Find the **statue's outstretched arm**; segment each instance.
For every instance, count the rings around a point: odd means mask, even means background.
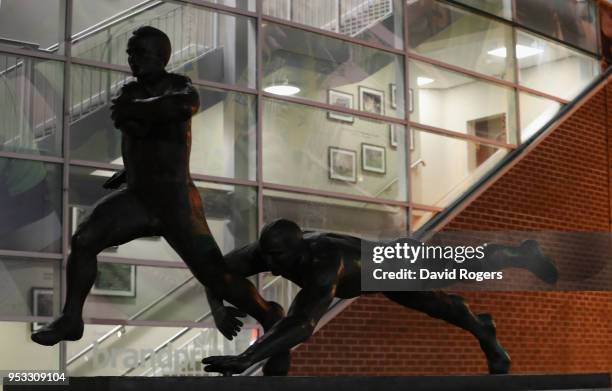
[[[299,292],[291,306],[287,317],[279,321],[265,334],[256,341],[244,352],[237,356],[226,356],[208,357],[202,361],[206,365],[205,370],[209,372],[220,372],[225,374],[240,373],[252,365],[278,353],[285,352],[308,339],[313,333],[318,322],[326,312],[334,297],[337,285],[339,270],[337,258],[335,262],[318,262],[320,266],[310,270],[311,276],[304,284],[304,288]]]

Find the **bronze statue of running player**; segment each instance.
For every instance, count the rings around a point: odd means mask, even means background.
[[[281,219],[267,225],[262,231],[259,241],[231,252],[224,257],[230,272],[245,276],[270,271],[293,282],[302,288],[292,303],[287,316],[271,327],[264,325],[265,334],[256,341],[242,354],[235,356],[214,356],[203,359],[205,370],[230,375],[242,372],[259,361],[269,358],[263,368],[264,375],[286,375],[290,365],[290,349],[307,340],[313,333],[317,324],[335,298],[347,299],[361,296],[361,251],[362,239],[346,235],[316,232],[304,232],[292,221]],[[497,339],[495,324],[490,314],[474,314],[460,296],[442,292],[422,291],[382,292],[389,299],[407,308],[413,309],[442,320],[468,331],[477,339],[486,357],[490,374],[508,373],[511,362],[509,356]],[[464,268],[493,272],[511,267],[527,269],[547,283],[556,283],[558,274],[555,266],[540,250],[536,242],[528,239],[519,246],[490,244],[484,245],[484,258],[479,262],[460,266]],[[207,291],[208,298],[218,329],[230,339],[238,332],[242,323],[235,317],[241,315],[240,311],[223,305],[223,297]],[[444,263],[449,269],[459,266],[452,260],[438,260],[431,263]],[[406,239],[413,246],[420,246],[422,242]],[[251,314],[247,308],[238,309]],[[451,285],[453,281],[446,281],[445,286]],[[436,284],[436,288],[442,288],[442,284]]]
[[[163,236],[189,267],[197,279],[215,294],[223,297],[237,307],[247,309],[261,323],[266,325],[278,319],[279,308],[265,301],[253,302],[259,298],[255,287],[245,278],[228,273],[221,253],[206,222],[200,195],[193,183],[189,171],[191,139],[191,118],[199,109],[199,96],[188,77],[167,72],[165,68],[172,52],[169,38],[162,31],[146,25],[136,30],[127,45],[128,63],[136,80],[125,85],[111,107],[113,122],[122,134],[122,152],[125,168],[106,183],[104,187],[117,188],[123,181],[127,181],[127,187],[116,191],[98,202],[90,216],[79,226],[71,241],[71,251],[67,266],[67,297],[61,316],[32,335],[32,340],[43,345],[53,345],[62,340],[77,340],[82,337],[84,326],[82,318],[83,305],[97,275],[97,254],[106,248],[123,244],[140,237]]]

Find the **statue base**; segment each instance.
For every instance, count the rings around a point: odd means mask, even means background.
[[[47,385],[33,386],[5,385],[3,390],[10,391],[36,390],[47,391],[66,391],[71,390],[104,391],[134,390],[159,391],[173,390],[190,391],[212,390],[217,391],[330,391],[347,390],[356,391],[401,390],[424,391],[461,390],[479,391],[506,390],[612,390],[610,374],[540,374],[429,376],[365,377],[360,376],[348,377],[343,376],[333,377],[213,377],[71,377],[69,387]]]

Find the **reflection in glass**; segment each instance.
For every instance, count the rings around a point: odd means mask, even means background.
[[[450,6],[442,2],[427,0],[420,0],[410,4],[407,9],[410,43],[410,50],[433,59],[458,66],[487,75],[514,82],[514,64],[512,54],[506,55],[506,49],[512,46],[512,30],[509,25]]]
[[[124,319],[137,320],[166,320],[199,321],[209,310],[204,287],[193,276],[189,269],[163,268],[134,265],[99,262],[97,278],[84,306],[84,317]],[[180,306],[175,305],[180,302]]]
[[[1,321],[0,324],[0,346],[2,346],[4,353],[0,355],[0,367],[4,370],[12,369],[35,370],[47,371],[60,369],[60,344],[50,347],[39,345],[30,340],[31,332],[31,323]]]
[[[127,3],[123,13],[115,7],[106,9],[106,14],[117,16],[94,26],[98,17],[91,20],[91,11],[101,7],[99,0],[83,0],[75,2],[76,8],[80,11],[75,14],[73,31],[78,32],[74,37],[72,53],[75,57],[121,65],[127,65],[126,43],[136,28],[147,24],[160,29],[168,35],[172,43],[173,53],[167,68],[176,72],[186,74],[192,78],[251,87],[255,87],[255,25],[251,18],[209,11],[205,8],[191,5],[169,2],[140,2],[128,10],[128,5],[134,5],[134,1]],[[74,26],[80,26],[81,30]]]
[[[376,114],[400,118],[404,118],[403,69],[403,60],[401,56],[323,36],[297,29],[269,23],[265,23],[263,29],[263,91],[279,94],[275,90],[282,86],[292,86],[295,90],[279,93],[369,112]],[[343,99],[334,98],[333,92],[344,95]],[[392,100],[392,89],[396,98]]]
[[[403,47],[402,16],[402,0],[396,0],[263,0],[263,14],[316,28],[331,31],[345,35],[349,37],[400,49]]]
[[[447,206],[487,173],[509,152],[505,149],[455,138],[440,135],[414,129],[415,148],[411,155],[412,162],[411,183],[412,201],[419,204],[434,206],[442,208]]]
[[[257,337],[257,330],[246,327],[231,341],[226,340],[215,328],[200,328],[135,326],[125,326],[86,324],[83,337],[80,341],[66,342],[66,368],[68,376],[182,376],[189,375],[198,376],[207,375],[200,360],[211,355],[236,355],[242,353]]]
[[[517,21],[522,24],[544,34],[574,45],[595,53],[597,52],[597,33],[596,29],[597,9],[596,1],[588,0],[565,0],[561,1],[541,0],[516,0]]]
[[[494,15],[505,18],[510,20],[512,17],[512,0],[455,0],[458,2],[481,10]]]
[[[410,103],[413,110],[411,114],[411,121],[506,143],[516,143],[516,124],[515,91],[511,88],[473,78],[454,72],[447,71],[422,62],[410,61],[409,66],[410,82],[414,91],[411,95],[412,99]]]
[[[235,248],[252,242],[256,237],[256,191],[249,187],[196,182],[198,188],[203,201],[208,224],[217,243],[223,252],[227,253]],[[71,167],[70,178],[69,206],[71,219],[70,232],[74,232],[79,223],[90,213],[95,202],[112,192],[102,188],[102,184],[112,175],[112,171],[80,167]],[[138,239],[122,245],[106,249],[101,255],[111,258],[115,257],[159,260],[173,262],[181,262],[180,258],[163,238],[153,237]]]
[[[57,54],[63,54],[64,16],[65,1],[59,0],[2,0],[0,10],[0,44],[16,46],[20,48],[45,51]]]
[[[62,155],[62,138],[63,118],[62,114],[63,100],[63,63],[55,61],[45,61],[0,54],[0,149],[13,152],[30,153],[45,155]]]
[[[0,316],[26,316],[53,317],[58,314],[59,308],[60,260],[44,261],[27,258],[0,257],[0,295],[3,299],[0,303]],[[43,322],[33,322],[32,329],[42,327]]]
[[[246,179],[255,179],[255,138],[256,112],[255,97],[251,95],[195,86],[201,98],[199,112],[192,117],[191,172],[199,174]],[[71,158],[78,160],[96,161],[104,163],[123,164],[121,153],[121,132],[115,128],[111,119],[110,100],[119,93],[122,86],[132,78],[126,74],[89,67],[74,65],[71,70],[72,90],[71,101]]]
[[[0,158],[0,249],[22,251],[57,252],[61,251],[62,224],[61,201],[62,178],[60,165],[28,160]]]
[[[362,119],[355,116],[351,117],[352,122],[342,114],[295,104],[268,99],[264,100],[263,120],[263,178],[267,182],[310,188],[322,191],[328,191],[395,200],[406,200],[406,167],[404,127],[383,122]]]
[[[407,231],[407,209],[400,207],[336,199],[324,197],[267,190],[264,195],[264,219],[266,223],[282,217],[296,222],[304,230],[341,233],[371,239],[390,239],[405,235]]]
[[[562,106],[558,101],[554,101],[530,94],[521,92],[519,95],[521,130],[521,142],[525,142],[546,125],[550,119],[552,119]]]
[[[579,94],[600,72],[599,65],[597,59],[586,55],[557,43],[517,30],[517,37],[519,76],[520,84],[564,99],[571,100]]]

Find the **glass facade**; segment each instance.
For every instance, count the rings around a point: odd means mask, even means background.
[[[98,279],[84,309],[87,323],[84,339],[45,350],[29,341],[31,331],[58,313],[66,287],[63,277],[72,233],[98,200],[109,193],[101,184],[122,167],[121,136],[109,119],[111,100],[130,78],[125,49],[131,32],[141,25],[152,25],[168,33],[174,49],[168,69],[190,76],[200,96],[200,108],[192,120],[191,171],[204,203],[207,219],[217,243],[225,253],[255,240],[262,224],[282,217],[294,220],[305,229],[336,232],[376,239],[390,239],[414,232],[468,189],[517,146],[533,137],[555,114],[599,74],[596,40],[592,39],[597,14],[590,1],[549,1],[519,0],[316,0],[265,0],[169,1],[109,0],[47,1],[3,0],[0,9],[0,219],[0,285],[5,299],[0,305],[0,346],[19,342],[19,354],[0,360],[0,368],[65,369],[72,376],[202,374],[201,366],[172,366],[161,352],[197,352],[197,356],[240,353],[261,331],[257,324],[248,321],[238,339],[226,342],[213,327],[203,289],[163,238],[143,238],[101,252]],[[295,285],[267,274],[255,279],[263,296],[288,306],[298,289]],[[117,345],[125,348],[111,366],[110,354]],[[144,365],[138,366],[133,357],[144,352]]]

